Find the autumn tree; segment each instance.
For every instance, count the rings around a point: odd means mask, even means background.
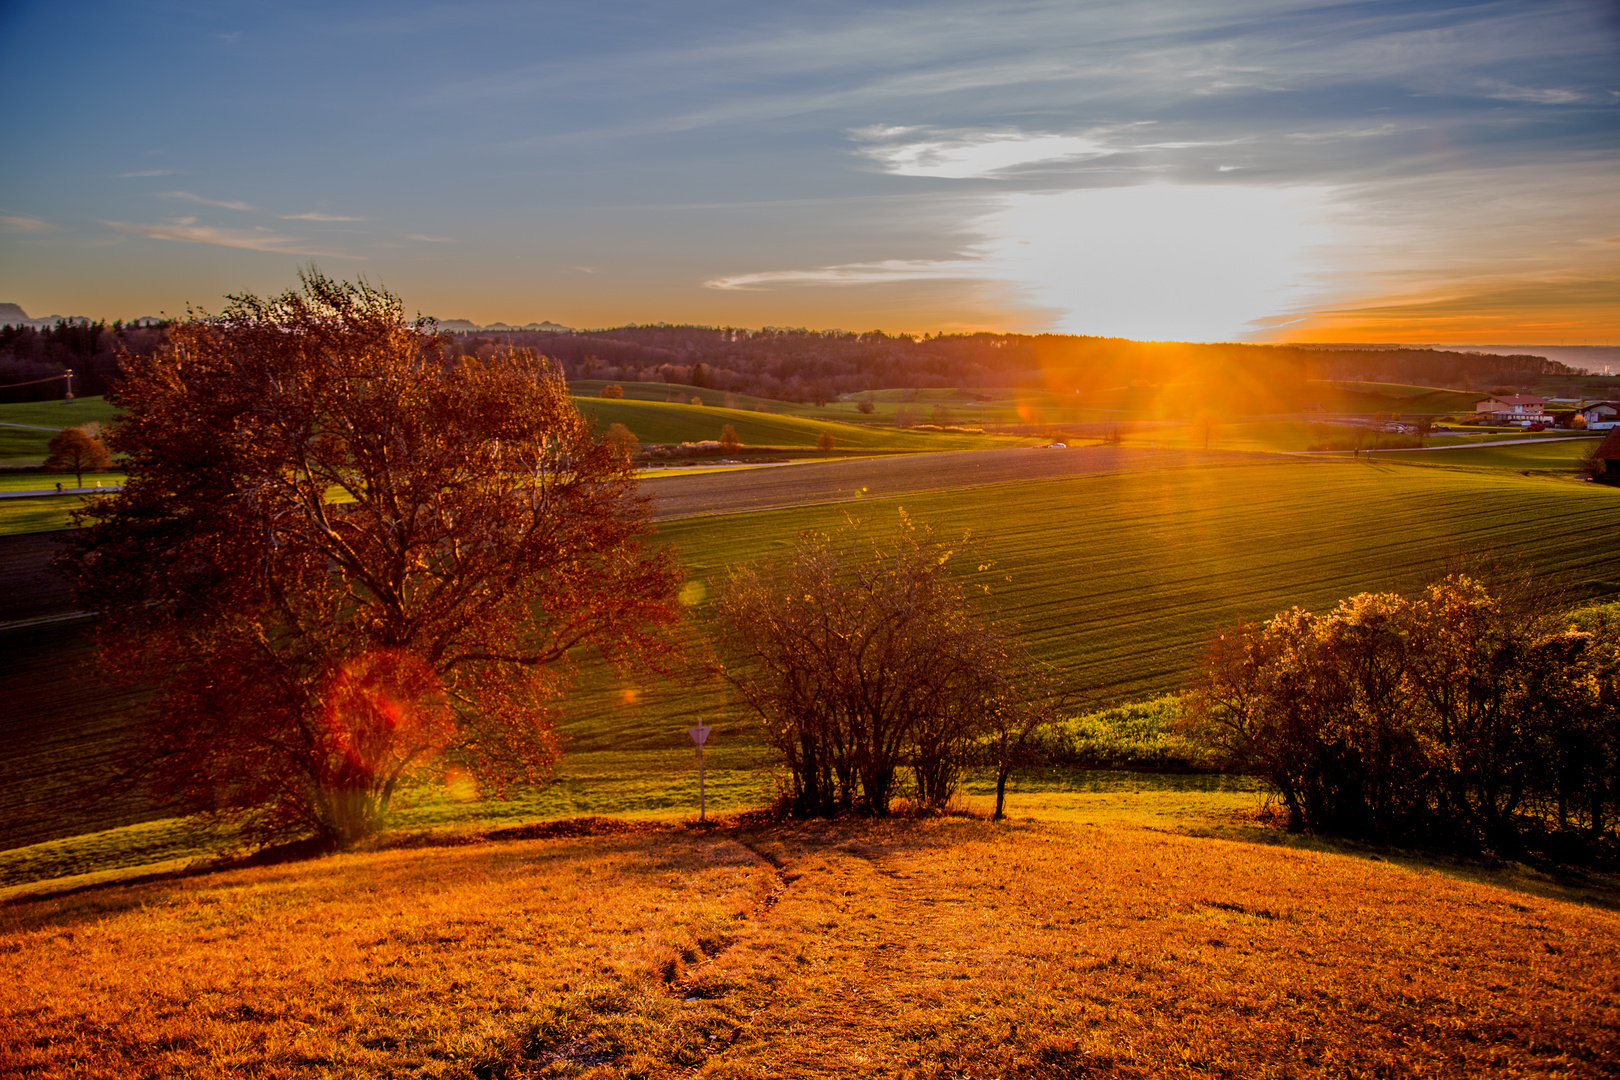
[[[640,450],[640,444],[638,438],[623,423],[613,423],[605,437],[605,441],[627,459],[633,458]]]
[[[1533,836],[1580,826],[1596,839],[1613,838],[1620,809],[1620,625],[1573,626],[1502,582],[1490,589],[1478,578],[1457,572],[1410,597],[1384,593],[1358,593],[1324,616],[1292,608],[1264,624],[1236,627],[1214,639],[1187,699],[1190,729],[1237,770],[1268,778],[1288,810],[1290,827],[1370,839],[1516,854]]]
[[[73,472],[76,477],[76,486],[83,487],[82,472],[105,469],[110,464],[110,454],[103,442],[81,428],[70,427],[61,430],[50,439],[44,467],[47,471]]]
[[[722,427],[720,442],[722,449],[728,452],[733,452],[740,449],[742,445],[733,425],[727,424]]]
[[[835,437],[829,432],[822,432],[818,438],[817,449],[823,452],[831,452],[835,447]]]
[[[608,384],[601,389],[600,396],[604,399],[622,399],[624,396],[622,385],[616,384]]]
[[[112,671],[153,687],[149,776],[188,808],[228,815],[261,841],[307,836],[343,848],[381,825],[396,792],[413,777],[454,766],[493,790],[550,776],[558,751],[550,712],[577,648],[592,645],[618,661],[668,656],[667,626],[677,617],[678,571],[668,551],[643,546],[649,513],[622,452],[593,436],[552,363],[523,350],[456,356],[425,320],[408,321],[397,298],[371,286],[336,282],[311,269],[299,289],[271,299],[236,295],[223,315],[180,322],[158,355],[128,361],[110,442],[129,464],[124,491],[90,507],[62,562],[77,576],[77,599],[101,616],[95,637]]]
[[[883,816],[909,776],[918,803],[936,807],[945,805],[994,717],[1023,716],[1028,660],[1012,629],[972,611],[969,585],[956,575],[956,562],[976,563],[962,545],[938,542],[929,531],[905,519],[889,536],[867,534],[854,525],[838,534],[801,533],[791,556],[733,569],[716,605],[727,680],[765,727],[768,740],[784,755],[792,780],[792,810],[802,817],[850,811]]]

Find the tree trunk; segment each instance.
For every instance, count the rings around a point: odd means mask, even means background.
[[[995,809],[992,820],[999,821],[1005,818],[1004,809],[1006,784],[1011,767],[1005,763],[998,766]]]

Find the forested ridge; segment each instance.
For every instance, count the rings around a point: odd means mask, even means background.
[[[922,336],[780,328],[758,329],[658,324],[573,332],[519,331],[456,332],[448,335],[456,353],[487,353],[504,346],[528,347],[558,360],[568,377],[629,381],[657,381],[794,401],[826,401],[841,395],[888,388],[1040,388],[1085,394],[1125,386],[1150,386],[1185,395],[1202,407],[1254,412],[1298,409],[1312,401],[1311,380],[1395,382],[1486,390],[1501,384],[1528,386],[1543,376],[1581,373],[1559,362],[1532,355],[1501,355],[1427,349],[1155,342],[1067,335],[969,334]],[[43,330],[21,325],[0,328],[0,401],[44,400],[61,396],[62,383],[51,381],[71,367],[77,395],[102,394],[115,382],[119,349],[142,356],[156,350],[168,332],[164,326],[63,322]]]
[[[117,379],[119,354],[151,355],[167,338],[166,324],[145,325],[63,320],[50,327],[38,328],[26,325],[0,325],[0,402],[55,400],[64,396],[64,376],[70,369],[73,374],[72,391],[77,396],[104,395]]]

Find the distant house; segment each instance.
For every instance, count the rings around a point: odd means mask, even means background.
[[[1596,474],[1594,478],[1602,482],[1620,484],[1620,428],[1611,429],[1608,435],[1598,447],[1594,454],[1594,459],[1600,464],[1602,471]]]
[[[1584,405],[1575,412],[1585,418],[1589,430],[1608,430],[1620,422],[1620,402],[1605,401]]]
[[[1475,412],[1498,423],[1543,422],[1547,419],[1546,414],[1547,399],[1534,395],[1491,396],[1476,403]]]

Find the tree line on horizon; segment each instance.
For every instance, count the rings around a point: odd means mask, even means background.
[[[1249,413],[1297,410],[1313,403],[1320,392],[1307,385],[1314,380],[1399,382],[1485,391],[1496,386],[1526,387],[1543,377],[1584,373],[1563,363],[1528,354],[1501,355],[1426,349],[1157,342],[1057,334],[944,334],[932,336],[792,328],[743,329],[685,325],[630,325],[609,329],[561,333],[538,331],[448,333],[446,340],[454,354],[487,356],[504,347],[530,348],[556,360],[569,379],[660,382],[789,401],[823,403],[845,394],[889,388],[1030,388],[1089,394],[1123,386],[1153,389],[1170,402],[1186,399],[1199,407]],[[54,327],[0,326],[0,402],[60,399],[65,385],[55,380],[71,367],[77,396],[104,394],[117,380],[121,353],[150,357],[167,341],[168,326],[62,322]]]
[[[66,371],[73,371],[72,393],[76,396],[104,396],[119,376],[121,355],[150,356],[159,350],[168,339],[168,324],[130,324],[63,320],[43,329],[25,325],[0,325],[0,402],[50,401],[64,398]]]
[[[1583,374],[1563,363],[1528,354],[1500,355],[1427,349],[1162,342],[1056,334],[947,334],[924,336],[776,328],[753,330],[699,326],[629,326],[564,334],[532,331],[456,334],[458,349],[491,351],[503,344],[533,348],[559,361],[569,378],[672,383],[793,401],[824,402],[845,394],[888,388],[1030,388],[1087,394],[1124,386],[1161,389],[1197,397],[1200,407],[1223,407],[1244,412],[1289,411],[1309,405],[1321,392],[1307,385],[1314,380],[1402,382],[1486,390],[1495,385],[1528,386],[1545,376]]]

